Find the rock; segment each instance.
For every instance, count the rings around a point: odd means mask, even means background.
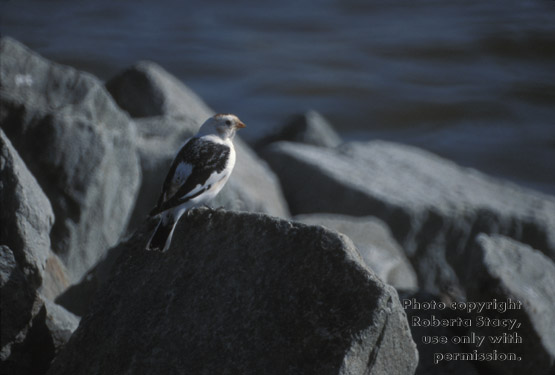
[[[13,251],[9,247],[4,245],[0,245],[0,312],[1,316],[0,345],[0,373],[8,373],[7,369],[19,366],[17,359],[13,358],[12,348],[23,342],[27,334],[31,321],[40,309],[41,303],[36,292],[35,287],[28,279],[17,261]]]
[[[67,342],[73,333],[78,327],[80,319],[76,316],[62,307],[47,299],[43,299],[44,303],[44,324],[48,330],[51,343],[52,343],[55,354],[59,352]]]
[[[348,143],[336,149],[328,149],[293,143],[282,142],[271,145],[262,154],[279,177],[292,212],[296,214],[318,212],[342,213],[356,216],[373,215],[385,221],[391,229],[394,236],[403,247],[416,270],[421,288],[430,292],[461,290],[456,274],[445,258],[462,253],[467,244],[479,232],[504,234],[530,245],[555,259],[555,199],[487,176],[475,170],[460,167],[449,161],[417,148],[381,141],[363,143]]]
[[[69,339],[72,333],[77,327],[79,323],[79,319],[61,307],[47,300],[40,300],[42,303],[38,312],[34,317],[24,340],[13,347],[12,346],[11,356],[5,361],[3,361],[0,370],[3,373],[15,373],[23,375],[27,374],[31,375],[44,374],[48,369],[52,360]]]
[[[179,222],[170,250],[165,253],[148,252],[143,249],[155,222],[148,222],[126,243],[106,287],[101,290],[91,310],[84,318],[69,342],[52,364],[48,374],[131,373],[137,374],[222,373],[261,374],[269,373],[368,374],[413,374],[417,361],[417,353],[395,290],[382,282],[365,266],[352,243],[345,237],[319,227],[303,225],[258,214],[194,209]]]
[[[53,248],[68,270],[70,282],[77,281],[99,258],[105,250],[116,243],[125,228],[134,203],[140,180],[139,163],[135,148],[135,130],[130,120],[116,105],[99,80],[88,74],[47,61],[12,39],[2,38],[0,49],[2,55],[0,101],[2,108],[0,119],[4,130],[50,200],[56,219],[50,235]]]
[[[0,229],[1,243],[9,247],[21,266],[24,274],[33,288],[37,288],[42,282],[47,261],[50,254],[50,241],[49,234],[54,222],[54,214],[49,201],[35,179],[31,174],[4,132],[0,128],[0,200],[1,206],[0,217],[2,224]]]
[[[289,121],[279,128],[272,134],[262,138],[256,144],[255,148],[259,150],[271,143],[279,141],[287,141],[303,143],[323,147],[328,147],[332,148],[336,147],[342,143],[342,139],[336,132],[333,127],[326,118],[316,111],[311,110],[305,113],[293,116]]]
[[[104,285],[111,275],[112,269],[116,261],[124,248],[124,244],[120,244],[108,250],[95,266],[91,268],[83,278],[77,283],[72,285],[56,298],[55,302],[74,314],[81,317],[86,314],[93,299],[99,289]]]
[[[431,319],[432,315],[439,319],[455,319],[459,318],[464,319],[469,318],[469,316],[460,311],[451,310],[450,308],[442,309],[437,308],[421,309],[414,308],[414,301],[421,304],[428,303],[437,303],[442,302],[439,296],[417,291],[400,292],[399,296],[401,303],[405,310],[413,338],[417,346],[419,354],[419,361],[415,375],[442,375],[446,374],[455,375],[477,375],[481,372],[474,366],[472,361],[441,361],[437,363],[434,360],[434,353],[465,353],[469,350],[460,344],[455,344],[451,341],[454,336],[459,336],[469,334],[465,330],[455,326],[440,327],[426,326],[412,324],[414,316],[421,319]],[[426,337],[435,337],[444,336],[449,340],[445,343],[433,343],[422,340]]]
[[[106,85],[108,89],[120,106],[134,117],[139,136],[138,146],[143,174],[143,182],[130,225],[131,230],[136,228],[155,205],[161,191],[162,185],[171,164],[180,147],[190,136],[194,135],[202,123],[215,113],[196,94],[176,78],[155,63],[145,61],[137,64],[111,79]],[[209,205],[216,207],[222,206],[228,209],[261,212],[284,217],[289,215],[287,204],[280,189],[278,179],[262,160],[237,136],[234,141],[237,157],[235,169],[230,179],[215,201]]]
[[[58,349],[65,343],[77,325],[73,319],[68,322],[67,312],[46,299],[40,297],[39,290],[52,297],[60,293],[68,284],[66,270],[50,248],[49,233],[54,221],[54,217],[51,205],[35,179],[31,174],[1,129],[0,131],[0,192],[1,214],[0,276],[1,312],[0,373],[39,374],[46,372],[50,362]]]
[[[504,312],[494,309],[484,310],[481,315],[491,319],[517,319],[521,326],[512,330],[486,326],[476,328],[477,335],[498,336],[505,332],[509,334],[518,333],[522,338],[523,344],[491,344],[486,341],[480,351],[487,352],[496,351],[506,353],[515,353],[523,359],[519,361],[492,361],[485,364],[503,374],[553,374],[555,370],[555,317],[553,310],[555,303],[555,264],[543,254],[529,246],[499,235],[480,234],[456,267],[467,291],[468,301],[494,301],[505,302],[509,300],[521,302],[521,308],[508,310]]]
[[[365,262],[381,279],[398,289],[409,290],[416,289],[418,285],[416,275],[402,249],[392,236],[390,230],[384,222],[374,217],[367,217],[359,218],[350,216],[333,214],[307,214],[296,216],[292,219],[310,225],[320,225],[348,236],[354,243]]]
[[[141,61],[114,77],[106,83],[106,87],[121,108],[125,110],[134,118],[169,115],[171,117],[177,117],[188,122],[196,123],[199,119],[203,121],[213,114],[212,110],[190,89],[156,63],[148,61]]]

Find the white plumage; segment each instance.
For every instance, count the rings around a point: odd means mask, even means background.
[[[159,223],[147,244],[146,249],[151,250],[166,251],[169,247],[177,222],[187,209],[203,204],[216,196],[226,183],[234,167],[236,158],[232,140],[237,129],[246,127],[237,116],[230,114],[217,114],[206,121],[201,127],[196,135],[188,140],[179,151],[172,164],[164,183],[161,195],[156,206],[150,213],[151,217],[160,217]]]

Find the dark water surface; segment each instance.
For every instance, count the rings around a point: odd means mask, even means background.
[[[52,60],[71,65],[106,79],[141,59],[153,60],[181,79],[203,97],[217,112],[236,112],[249,126],[243,137],[253,140],[295,112],[315,109],[327,116],[346,139],[364,140],[378,138],[413,144],[447,157],[454,161],[555,195],[555,1],[466,0],[444,1],[281,0],[276,2],[238,1],[183,2],[179,1],[93,1],[85,3],[62,0],[58,1],[2,1],[0,24],[2,35],[12,36]]]

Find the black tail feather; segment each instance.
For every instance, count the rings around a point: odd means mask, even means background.
[[[171,240],[172,235],[175,222],[172,220],[167,220],[161,219],[154,233],[150,239],[146,247],[147,250],[162,251],[166,251],[169,247]]]

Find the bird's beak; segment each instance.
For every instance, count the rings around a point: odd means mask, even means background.
[[[247,126],[242,122],[240,120],[236,125],[236,127],[237,129],[244,128]]]

